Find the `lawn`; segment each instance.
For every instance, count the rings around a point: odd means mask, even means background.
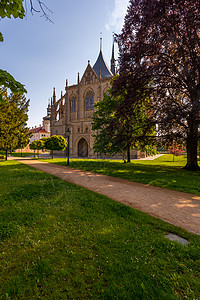
[[[12,152],[10,153],[9,151],[8,156],[19,157],[23,156],[21,157],[33,156],[34,154],[35,153],[27,152],[22,152],[22,154],[21,156],[21,152]],[[5,153],[6,152],[2,151],[1,150],[0,155],[4,155],[5,157]]]
[[[0,299],[124,299],[167,299],[200,299],[200,237],[168,224],[160,220],[78,186],[71,184],[60,179],[14,161],[0,162],[0,180],[1,184],[0,195]],[[164,236],[169,232],[176,233],[190,241],[188,247],[169,240]]]
[[[169,154],[170,155],[164,155],[153,160],[134,160],[129,164],[124,164],[122,160],[118,160],[78,159],[70,159],[70,167],[94,172],[130,180],[138,182],[181,191],[192,193],[200,195],[200,172],[184,170],[183,167],[186,163],[186,156],[175,157],[175,161],[173,163],[173,156]],[[44,160],[48,162],[66,166],[66,159],[50,159],[48,160]]]

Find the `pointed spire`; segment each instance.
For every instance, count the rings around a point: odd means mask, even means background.
[[[47,114],[47,116],[50,116],[51,112],[52,101],[52,97],[51,100],[51,106],[50,103],[50,97],[48,100]]]
[[[79,72],[78,74],[77,83],[79,84],[80,83]]]
[[[114,32],[113,34],[113,41],[112,50],[111,65],[111,73],[112,71],[113,75],[116,75],[117,71],[116,73],[116,63],[114,49],[114,41],[115,43],[114,36]]]
[[[66,83],[65,90],[67,93],[67,90],[68,82],[66,78]]]
[[[61,90],[61,99],[63,96],[63,94]]]
[[[100,34],[100,51],[102,51],[102,31]]]
[[[99,68],[101,68],[101,78],[112,77],[113,75],[106,62],[103,56],[102,47],[102,38],[100,38],[100,50],[99,55],[93,67],[93,69],[98,77],[99,73]]]
[[[55,90],[55,86],[53,89],[53,104],[57,103],[56,102],[56,97]]]

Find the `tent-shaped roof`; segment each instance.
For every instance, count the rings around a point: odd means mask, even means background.
[[[106,63],[104,58],[103,55],[102,50],[100,50],[100,52],[96,62],[95,63],[93,67],[93,69],[99,78],[99,71],[101,68],[101,77],[104,78],[113,76],[113,75]]]

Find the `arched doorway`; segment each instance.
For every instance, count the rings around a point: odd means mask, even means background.
[[[81,157],[88,157],[88,146],[87,141],[83,138],[82,137],[78,143],[78,156]]]

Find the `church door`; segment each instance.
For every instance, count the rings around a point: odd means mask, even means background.
[[[81,157],[88,157],[88,146],[87,141],[83,138],[79,141],[78,146],[78,156]]]

